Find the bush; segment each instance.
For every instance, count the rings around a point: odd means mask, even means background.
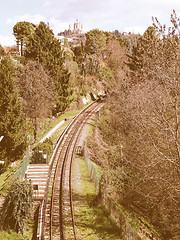
[[[25,229],[26,223],[30,215],[30,211],[32,206],[33,196],[33,192],[32,187],[30,183],[26,181],[22,181],[16,180],[11,186],[3,204],[3,207],[1,211],[1,218],[3,229],[11,229],[17,232],[17,233],[21,233],[23,234]]]
[[[50,159],[53,152],[53,142],[51,138],[47,138],[44,142],[37,145],[33,150],[33,154],[31,158],[31,163],[33,164],[42,163],[40,164],[48,163]],[[47,155],[47,159],[46,159],[42,156],[45,154]]]

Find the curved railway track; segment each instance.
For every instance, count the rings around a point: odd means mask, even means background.
[[[46,188],[46,193],[41,205],[38,229],[37,240],[44,240],[46,239],[51,240],[63,240],[67,239],[66,233],[68,230],[68,239],[76,239],[76,232],[75,227],[73,210],[72,191],[71,183],[72,181],[71,177],[73,156],[75,151],[77,141],[83,128],[83,127],[91,116],[102,107],[103,104],[96,101],[91,104],[87,107],[79,114],[73,120],[64,131],[60,137],[58,141],[49,165],[49,170]]]

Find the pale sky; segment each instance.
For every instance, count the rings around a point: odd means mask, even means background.
[[[97,29],[107,31],[119,30],[121,32],[127,32],[142,33],[146,30],[148,26],[152,25],[152,16],[157,17],[161,24],[165,24],[169,25],[170,21],[170,16],[174,8],[179,18],[180,16],[180,0],[1,0],[0,9],[0,44],[3,46],[11,46],[15,44],[13,33],[13,26],[20,21],[28,21],[36,24],[42,21],[49,23],[51,28],[55,34],[69,28],[69,24],[73,25],[77,18],[83,26],[85,31],[88,31],[92,29]]]

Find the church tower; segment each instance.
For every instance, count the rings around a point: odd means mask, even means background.
[[[83,28],[79,21],[78,22],[78,18],[74,24],[74,28],[73,32],[76,33],[82,33]]]

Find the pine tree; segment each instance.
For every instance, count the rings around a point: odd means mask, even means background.
[[[23,234],[25,230],[26,223],[30,215],[30,211],[32,206],[33,197],[32,199],[33,193],[31,184],[25,181],[15,181],[11,186],[3,204],[1,215],[2,224],[4,229],[12,229],[19,233]]]
[[[23,54],[23,49],[24,45],[26,42],[28,38],[32,33],[33,35],[34,30],[33,25],[29,22],[22,21],[24,22],[20,22],[16,23],[16,24],[13,28],[13,33],[16,38],[18,49],[20,44],[20,51],[22,57]]]
[[[137,45],[133,47],[132,51],[132,55],[128,55],[129,59],[130,60],[128,64],[131,70],[135,71],[138,70],[143,70],[143,69],[145,62],[145,54],[149,53],[148,57],[153,58],[153,53],[152,49],[151,52],[148,51],[151,45],[156,44],[156,43],[159,39],[159,37],[154,27],[153,26],[149,26],[142,36],[138,39],[137,44]]]
[[[25,123],[24,117],[22,111],[21,100],[18,93],[16,89],[15,76],[15,69],[14,65],[9,57],[1,59],[0,68],[0,114],[0,136],[4,136],[4,137],[0,144],[0,155],[2,159],[7,159],[6,164],[11,161],[14,161],[18,156],[22,154],[26,146],[26,144]]]
[[[105,33],[106,32],[101,31],[97,29],[93,30],[92,30],[87,33],[86,34],[86,38],[85,49],[88,54],[99,54],[105,49],[107,37]]]
[[[26,47],[26,57],[34,60],[38,62],[43,64],[49,71],[54,81],[55,85],[55,90],[56,100],[54,109],[55,113],[64,111],[69,105],[70,101],[69,100],[70,91],[69,82],[69,76],[70,76],[67,70],[65,69],[64,64],[64,59],[61,44],[58,39],[55,38],[53,33],[49,28],[44,22],[41,22],[39,26],[36,30],[34,34],[29,39],[28,43]]]

